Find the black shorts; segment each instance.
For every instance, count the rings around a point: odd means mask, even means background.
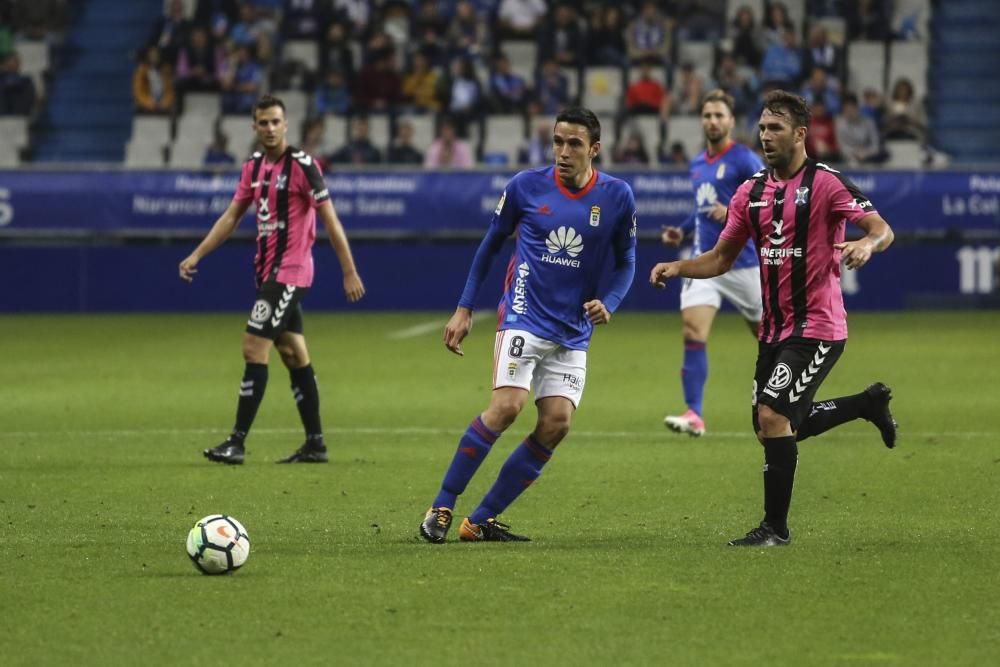
[[[285,331],[302,334],[304,330],[303,325],[303,316],[300,302],[309,289],[272,281],[262,284],[257,291],[256,300],[247,323],[246,332],[261,337],[275,340]]]
[[[760,431],[757,413],[757,404],[763,404],[789,419],[793,430],[797,430],[803,421],[810,413],[812,402],[819,387],[843,352],[847,340],[825,341],[809,338],[793,337],[774,344],[759,343],[754,381],[752,419],[755,433]]]

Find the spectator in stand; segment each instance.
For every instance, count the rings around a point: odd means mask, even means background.
[[[491,36],[486,22],[476,13],[475,8],[469,0],[459,0],[455,6],[455,12],[447,32],[447,38],[450,45],[452,57],[460,56],[475,60],[482,58],[491,52]]]
[[[254,4],[245,3],[240,6],[239,19],[232,27],[229,34],[230,40],[237,44],[249,46],[255,51],[258,61],[269,62],[273,51],[276,34],[276,26],[262,14]]]
[[[625,133],[625,138],[617,143],[613,152],[613,162],[620,164],[648,165],[650,160],[648,151],[647,151],[642,133],[638,129],[632,128]]]
[[[878,130],[872,119],[861,114],[857,97],[853,93],[849,93],[844,96],[842,107],[842,112],[835,120],[835,132],[837,141],[848,163],[853,165],[879,163],[886,161],[887,154],[882,146]]]
[[[701,75],[696,72],[692,63],[687,61],[681,65],[677,79],[673,87],[675,103],[673,110],[680,115],[700,115],[702,103],[706,88],[706,83]],[[707,88],[716,88],[714,83]]]
[[[188,20],[183,0],[171,0],[166,15],[158,19],[148,43],[149,46],[157,46],[160,50],[163,62],[175,63],[179,50],[187,41],[193,24]]]
[[[396,133],[388,149],[386,162],[391,165],[421,165],[424,161],[424,154],[412,145],[414,132],[412,123],[406,120],[401,120],[396,123]]]
[[[214,135],[213,141],[207,149],[203,158],[203,165],[206,167],[214,167],[220,170],[227,166],[231,166],[236,164],[236,159],[228,149],[228,136],[218,130]]]
[[[556,6],[553,16],[544,22],[539,31],[538,42],[538,59],[543,62],[549,59],[553,59],[562,67],[578,67],[584,64],[584,49],[587,45],[586,34],[581,27],[579,19],[574,8],[566,2],[562,2]]]
[[[16,51],[7,55],[3,62],[3,66],[0,72],[0,115],[30,115],[34,108],[37,94],[32,79],[21,72],[20,67],[20,59]]]
[[[175,83],[178,91],[181,96],[190,91],[218,91],[220,87],[220,80],[225,71],[226,64],[223,49],[210,41],[207,30],[200,26],[194,26],[191,30],[188,41],[179,51],[175,76]]]
[[[528,92],[527,84],[523,78],[513,71],[509,58],[501,51],[494,59],[494,69],[490,76],[489,84],[492,107],[497,113],[513,113],[522,111],[527,100]]]
[[[845,13],[847,20],[847,31],[848,37],[851,41],[860,40],[883,41],[889,37],[889,24],[885,0],[848,0],[849,7]]]
[[[552,126],[551,122],[543,120],[538,122],[535,127],[535,131],[525,144],[518,150],[518,160],[519,164],[531,167],[536,167],[548,164],[553,161],[553,147]]]
[[[719,65],[715,73],[716,85],[732,97],[734,101],[733,116],[743,116],[747,114],[752,106],[759,90],[760,85],[752,68],[745,66],[739,66],[733,54],[723,51],[719,60]]]
[[[927,119],[921,102],[917,100],[912,82],[908,78],[902,77],[894,82],[886,110],[884,125],[885,136],[889,139],[914,139],[923,143],[926,137]]]
[[[373,143],[370,138],[370,128],[368,116],[360,115],[353,117],[351,125],[351,139],[344,145],[326,158],[327,162],[337,164],[346,164],[359,165],[378,164],[382,162],[382,155],[380,151]]]
[[[240,0],[198,0],[194,14],[194,23],[207,28],[223,23],[227,28],[239,20]]]
[[[766,45],[781,44],[785,41],[784,37],[786,32],[790,31],[794,34],[795,28],[785,4],[781,2],[770,2],[765,4],[765,14],[763,24],[763,33]]]
[[[803,49],[803,71],[810,72],[817,67],[824,69],[830,78],[837,81],[843,79],[844,69],[844,59],[842,49],[830,42],[827,30],[821,23],[813,26],[810,32],[808,45]]]
[[[329,113],[342,116],[349,115],[352,110],[352,100],[349,86],[343,74],[338,69],[330,69],[321,83],[316,89],[313,97],[315,114],[322,115]]]
[[[764,85],[771,87],[785,89],[797,89],[802,76],[802,62],[801,53],[797,47],[795,33],[791,30],[784,30],[782,42],[771,43],[766,49],[761,66],[761,79]]]
[[[614,4],[595,6],[592,10],[590,22],[590,34],[587,51],[590,65],[625,67],[628,65],[627,46],[625,39],[625,24],[621,8]]]
[[[443,14],[437,0],[422,0],[410,23],[411,39],[416,49],[425,54],[432,67],[445,67],[448,62],[449,49],[446,37],[449,25],[446,18]]]
[[[324,33],[323,40],[320,45],[318,61],[318,68],[322,76],[331,70],[338,70],[343,76],[345,81],[349,87],[353,87],[357,64],[354,60],[353,52],[351,48],[344,24],[339,22],[334,22],[329,25]]]
[[[753,10],[748,6],[744,5],[739,8],[734,19],[730,34],[733,43],[732,54],[738,64],[756,69],[760,66],[764,50],[766,46],[763,33],[757,25]]]
[[[367,34],[371,25],[372,9],[372,0],[332,0],[334,16],[339,20],[346,22],[352,35],[363,35]]]
[[[663,120],[667,120],[670,114],[671,105],[670,92],[653,74],[653,66],[647,60],[639,66],[638,77],[625,90],[624,111],[629,114],[658,114]]]
[[[667,165],[675,165],[683,167],[686,169],[689,167],[689,158],[687,154],[683,143],[678,141],[671,144],[669,152],[665,154],[661,154],[660,163]]]
[[[42,41],[47,39],[52,32],[62,31],[65,27],[69,14],[69,2],[65,0],[22,0],[14,3],[14,23],[23,38],[33,41]]]
[[[283,0],[281,32],[285,39],[316,39],[325,33],[326,28],[334,19],[331,6],[328,0]]]
[[[250,114],[260,95],[263,81],[263,72],[261,67],[254,59],[249,47],[237,44],[230,58],[225,72],[221,79],[222,99],[222,110],[224,114]]]
[[[810,107],[810,123],[805,141],[806,152],[809,157],[820,162],[840,162],[843,158],[838,142],[833,119],[827,110],[823,99],[817,99]]]
[[[645,0],[642,4],[640,12],[629,24],[626,33],[626,41],[630,60],[632,64],[648,63],[654,65],[669,66],[673,40],[672,35],[674,24],[673,20],[660,12],[657,2],[650,0]]]
[[[306,154],[311,156],[322,174],[327,171],[325,158],[319,157],[324,154],[325,140],[325,123],[323,117],[309,117],[303,121],[302,134],[302,141],[299,148]]]
[[[548,115],[557,114],[570,103],[569,86],[569,80],[561,71],[556,60],[546,60],[537,76],[535,96],[540,107],[540,112]]]
[[[801,95],[809,105],[813,105],[817,100],[822,100],[828,113],[832,116],[838,115],[841,110],[841,104],[838,81],[828,75],[826,69],[820,66],[813,66],[809,77],[801,91]]]
[[[428,168],[471,168],[474,164],[472,149],[466,141],[457,136],[456,126],[450,119],[446,118],[441,121],[438,132],[438,136],[428,149],[424,159],[424,166]]]
[[[456,57],[451,61],[450,74],[444,84],[444,92],[447,101],[444,105],[450,116],[450,123],[460,136],[466,136],[468,124],[480,115],[482,101],[482,88],[470,61],[462,57]]]
[[[160,49],[155,46],[151,46],[144,50],[142,57],[133,74],[132,81],[133,97],[136,111],[140,113],[153,114],[167,114],[173,112],[174,100],[174,92],[173,69],[169,64],[162,62]]]
[[[386,111],[394,107],[400,99],[401,87],[401,80],[396,68],[396,61],[394,49],[390,46],[386,47],[378,47],[371,52],[371,61],[363,67],[356,81],[356,93],[354,97],[356,106],[364,112],[380,111]]]
[[[402,94],[403,100],[409,111],[417,113],[435,113],[441,110],[441,103],[438,92],[440,76],[437,70],[432,68],[426,55],[421,51],[416,51],[412,57],[409,71],[404,75],[402,85]]]
[[[501,37],[513,39],[534,39],[547,11],[546,3],[542,0],[501,0],[498,10],[497,17]]]
[[[862,94],[862,101],[860,107],[861,114],[872,119],[876,127],[879,128],[881,137],[885,114],[885,106],[882,94],[877,90],[873,88],[866,88]]]
[[[717,41],[721,38],[726,8],[726,0],[682,0],[677,8],[678,30],[678,41]]]

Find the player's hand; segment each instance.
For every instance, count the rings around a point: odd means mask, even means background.
[[[601,300],[596,299],[587,302],[583,304],[588,320],[595,325],[605,324],[609,322],[611,318],[611,314],[604,305]]]
[[[727,215],[727,207],[716,201],[712,208],[708,213],[709,218],[724,225]]]
[[[452,352],[460,356],[465,356],[461,347],[461,343],[468,334],[472,327],[472,312],[469,308],[458,307],[446,325],[444,332],[443,340],[446,347]]]
[[[842,260],[848,269],[856,269],[865,265],[871,257],[873,244],[870,239],[866,237],[855,241],[836,243],[833,247],[842,251]]]
[[[190,255],[180,262],[179,267],[179,277],[186,282],[190,283],[192,282],[197,271],[197,265],[200,259],[193,254]]]
[[[353,272],[344,276],[343,281],[343,287],[348,301],[352,303],[356,302],[362,298],[366,292],[362,281],[357,272]]]
[[[678,276],[677,262],[669,262],[665,263],[659,263],[654,266],[650,275],[650,284],[659,289],[663,289],[666,285],[666,281],[671,278]]]
[[[683,239],[683,232],[680,227],[678,227],[663,225],[661,228],[661,240],[663,244],[669,247],[678,247]]]

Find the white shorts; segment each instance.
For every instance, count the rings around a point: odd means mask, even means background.
[[[742,269],[735,269],[716,277],[705,279],[684,279],[680,295],[681,310],[697,306],[709,306],[719,309],[723,297],[733,305],[746,320],[757,322],[762,318],[762,303],[759,270],[756,266]]]
[[[577,408],[581,400],[586,378],[586,351],[569,349],[559,344],[541,338],[528,332],[519,330],[503,330],[497,332],[495,346],[493,384],[494,389],[502,387],[516,387],[535,392],[535,400],[553,396],[566,397]]]

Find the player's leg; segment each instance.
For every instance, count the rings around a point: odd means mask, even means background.
[[[810,413],[799,428],[797,434],[797,440],[801,441],[809,437],[816,436],[844,423],[860,418],[866,419],[878,428],[884,445],[890,449],[895,447],[898,426],[889,408],[889,403],[892,397],[891,388],[880,382],[876,382],[857,394],[812,403]]]
[[[301,309],[297,308],[298,313],[289,320],[288,328],[277,338],[276,347],[289,373],[292,393],[305,433],[305,440],[302,446],[288,457],[278,460],[278,463],[328,463],[328,455],[324,439],[320,414],[320,403],[318,387],[314,370],[311,364],[303,328]]]
[[[685,279],[682,286],[681,297],[682,327],[684,351],[681,372],[681,382],[687,409],[682,415],[667,415],[664,419],[665,426],[675,432],[688,434],[694,437],[704,435],[703,406],[704,389],[708,374],[707,344],[714,318],[721,304],[721,294],[716,285],[715,279],[699,280]]]
[[[795,430],[806,417],[816,391],[843,351],[844,343],[803,339],[790,339],[776,345],[760,344],[754,384],[755,403],[753,413],[755,430],[764,448],[765,462],[763,475],[765,516],[760,525],[741,538],[730,541],[732,546],[770,546],[785,545],[790,542],[787,520],[791,501],[798,455]]]
[[[526,537],[511,533],[506,525],[498,523],[497,519],[541,474],[557,446],[569,432],[572,416],[582,396],[586,375],[586,351],[572,350],[559,346],[539,360],[532,385],[535,394],[538,416],[534,430],[514,449],[502,467],[495,482],[478,506],[462,524],[460,538],[467,541],[527,541]]]
[[[488,408],[472,421],[459,441],[457,449],[447,470],[436,498],[421,524],[420,533],[426,539],[434,543],[444,542],[452,520],[452,515],[458,496],[462,494],[499,437],[515,420],[526,402],[533,372],[541,350],[535,339],[525,332],[506,330],[497,332],[494,357],[493,389]]]

